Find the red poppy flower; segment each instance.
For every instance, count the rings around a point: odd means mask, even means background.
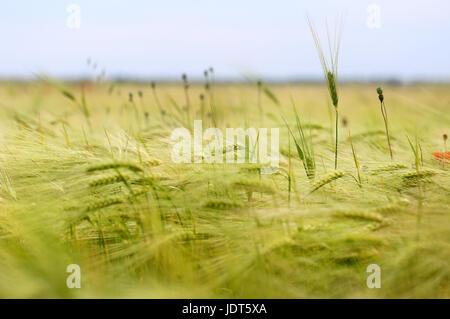
[[[436,160],[439,160],[437,161],[442,162],[445,158],[445,162],[448,163],[450,162],[450,152],[444,152],[446,153],[438,152],[434,152],[432,153]]]

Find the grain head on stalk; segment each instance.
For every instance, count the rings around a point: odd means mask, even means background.
[[[309,26],[311,31],[318,54],[322,67],[330,97],[334,107],[337,108],[339,100],[338,95],[338,89],[337,85],[338,75],[338,64],[340,47],[342,31],[342,18],[339,23],[335,28],[333,38],[333,42],[331,38],[330,32],[327,24],[327,33],[329,57],[327,58],[321,44],[321,42],[315,27],[311,20],[307,17]]]
[[[339,102],[338,85],[338,67],[339,54],[342,31],[342,18],[335,29],[332,42],[330,34],[327,24],[327,35],[329,51],[329,57],[327,58],[322,47],[319,37],[314,26],[308,16],[307,18],[308,22],[314,41],[322,67],[330,97],[335,110],[336,117],[335,120],[335,169],[337,169],[338,139],[338,106]]]

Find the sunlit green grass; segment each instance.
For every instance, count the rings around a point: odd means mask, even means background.
[[[170,134],[175,127],[193,125],[187,121],[185,93],[182,85],[157,85],[156,89],[163,111],[156,104],[150,85],[88,85],[84,90],[88,115],[81,106],[82,91],[79,85],[64,85],[77,102],[66,96],[55,85],[36,82],[24,85],[3,83],[0,89],[0,297],[75,298],[79,297],[220,298],[433,298],[450,298],[450,226],[448,209],[450,204],[450,167],[436,161],[431,153],[444,151],[442,135],[449,130],[450,91],[448,86],[384,86],[394,160],[390,158],[376,87],[369,85],[340,85],[340,118],[346,118],[347,128],[340,124],[338,168],[345,176],[324,183],[312,193],[314,185],[321,184],[334,170],[334,117],[325,87],[313,85],[272,85],[268,94],[261,94],[259,106],[257,85],[212,85],[214,102],[212,115],[209,96],[201,84],[189,87],[189,120],[202,119],[200,93],[205,95],[203,110],[204,128],[216,123],[219,128],[280,127],[280,174],[260,175],[258,165],[208,164],[176,164],[172,162]],[[296,124],[291,98],[314,148],[315,179],[308,179],[283,118],[294,128]],[[81,265],[82,289],[68,289],[66,267],[70,264]],[[381,289],[368,289],[366,268],[370,263],[381,266]],[[406,136],[419,146],[420,175],[416,176],[416,159]],[[360,183],[349,136],[349,129],[360,168]],[[100,166],[114,163],[116,167]]]

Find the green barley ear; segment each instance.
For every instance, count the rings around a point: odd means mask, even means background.
[[[107,163],[90,166],[86,169],[87,174],[88,173],[93,173],[99,171],[106,171],[106,170],[122,168],[127,169],[132,172],[137,174],[138,173],[142,173],[143,169],[140,167],[132,163],[126,162],[113,162],[111,163]]]
[[[339,120],[338,107],[339,100],[338,95],[338,89],[337,85],[339,53],[341,37],[342,25],[342,19],[340,25],[336,29],[334,36],[334,42],[332,46],[329,32],[327,32],[328,38],[329,56],[328,60],[326,57],[317,33],[309,17],[307,17],[309,26],[312,34],[317,51],[322,67],[330,97],[335,108],[335,170],[337,170],[338,150],[338,124]]]
[[[128,180],[131,178],[128,176],[123,176],[113,175],[111,176],[107,176],[96,179],[88,183],[89,187],[97,187],[102,186],[109,185],[122,182],[124,180],[122,179]]]
[[[397,170],[406,169],[407,167],[406,165],[397,163],[395,164],[391,164],[383,166],[376,168],[372,171],[372,174],[382,173],[383,172],[390,172],[390,173]]]
[[[336,217],[343,217],[357,219],[361,219],[378,222],[381,223],[385,222],[385,219],[381,214],[372,212],[364,211],[345,211],[343,212],[339,211],[333,214]]]
[[[341,171],[342,170],[338,170],[331,173],[330,173],[321,179],[317,181],[313,184],[311,189],[309,193],[310,194],[314,192],[319,189],[325,185],[326,185],[337,179],[341,178],[341,177],[345,176],[345,172]]]
[[[85,212],[89,212],[98,210],[109,207],[115,205],[123,203],[123,201],[121,198],[117,197],[113,197],[105,199],[104,199],[93,202],[87,205],[85,209]]]
[[[330,71],[328,71],[327,76],[327,83],[329,90],[331,99],[334,107],[337,108],[338,106],[338,95],[337,91],[336,82],[334,74]]]
[[[212,199],[214,200],[210,200],[203,204],[203,207],[212,209],[221,210],[230,210],[236,208],[242,208],[243,204],[239,202],[231,200],[225,199]]]

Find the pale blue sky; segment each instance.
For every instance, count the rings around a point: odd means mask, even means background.
[[[0,77],[25,77],[43,71],[59,78],[92,74],[85,64],[89,56],[110,76],[177,77],[184,71],[191,77],[200,77],[207,66],[214,66],[218,77],[239,77],[242,72],[265,78],[285,79],[321,76],[321,69],[305,16],[310,14],[321,34],[325,35],[325,19],[330,25],[339,13],[345,14],[345,24],[341,49],[340,76],[366,79],[376,77],[395,77],[406,80],[421,78],[434,79],[450,79],[450,0],[397,1],[377,0],[313,0],[309,1],[279,0],[239,0],[193,0],[189,1],[173,0],[105,0],[41,1],[15,0],[0,4]],[[81,29],[71,30],[66,25],[68,14],[66,8],[73,2],[81,7]],[[381,9],[381,28],[370,29],[366,24],[368,16],[367,6],[376,3]]]

